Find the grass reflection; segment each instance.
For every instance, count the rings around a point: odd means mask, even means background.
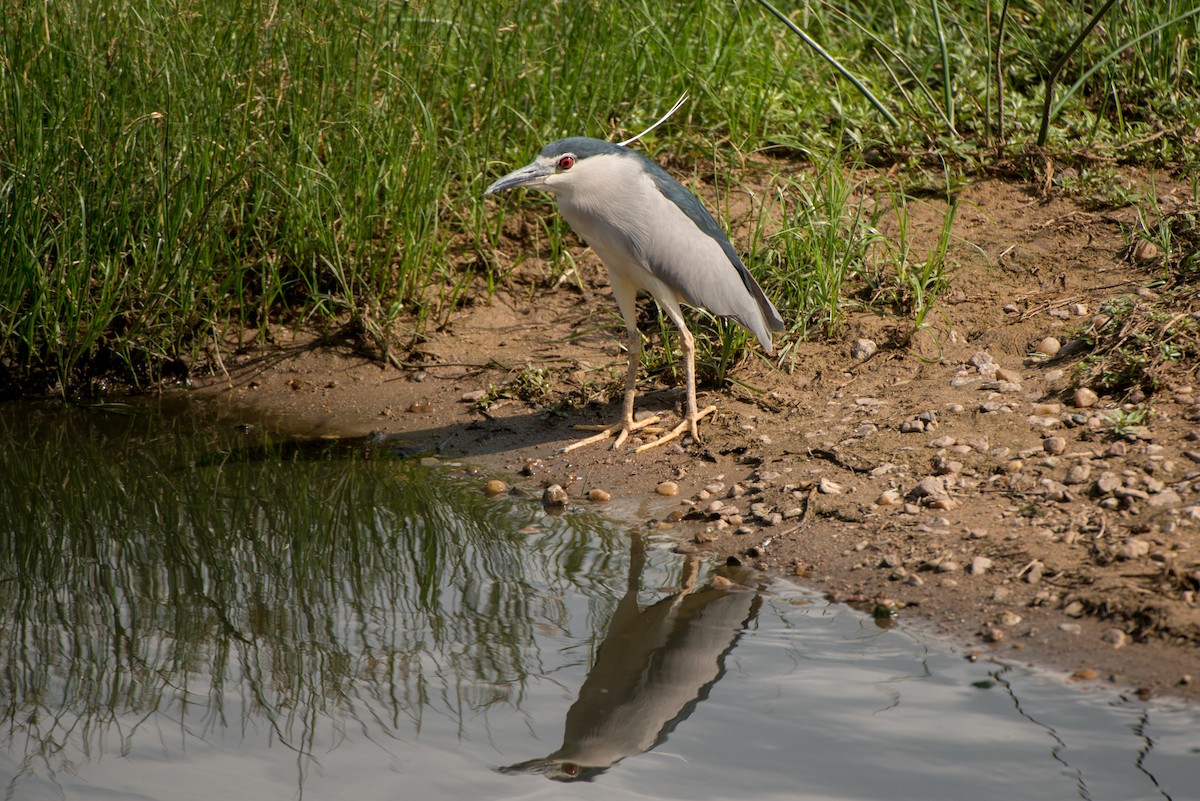
[[[9,407],[0,418],[0,545],[0,655],[0,692],[7,748],[25,752],[25,770],[66,768],[64,753],[131,750],[139,718],[177,721],[183,735],[206,737],[229,730],[267,727],[287,746],[309,754],[317,729],[358,724],[399,735],[420,727],[423,715],[474,716],[495,705],[519,706],[526,676],[540,669],[534,630],[566,630],[569,618],[563,599],[572,587],[588,584],[595,619],[607,619],[617,596],[597,590],[593,580],[624,571],[620,544],[608,548],[604,521],[586,516],[544,517],[539,505],[510,498],[486,499],[473,483],[367,444],[272,444],[262,433],[232,432],[196,411],[169,417],[136,410]]]

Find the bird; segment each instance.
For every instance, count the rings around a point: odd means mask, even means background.
[[[628,340],[628,363],[622,420],[598,433],[561,449],[565,452],[615,436],[612,448],[618,450],[630,434],[659,421],[657,416],[634,421],[637,372],[641,354],[641,340],[637,327],[636,297],[639,291],[648,292],[679,330],[686,375],[686,417],[670,432],[635,449],[640,452],[676,439],[686,431],[699,443],[698,421],[716,410],[714,405],[698,412],[696,399],[694,340],[681,310],[681,303],[732,319],[755,336],[768,356],[773,353],[772,332],[785,330],[783,318],[744,265],[727,236],[702,202],[653,160],[622,144],[577,135],[546,144],[531,163],[496,180],[484,191],[484,196],[519,187],[543,190],[555,199],[560,214],[603,261],[614,297],[625,324]]]

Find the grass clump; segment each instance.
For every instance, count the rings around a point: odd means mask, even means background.
[[[304,4],[46,0],[40,3],[1,3],[7,21],[0,36],[0,392],[78,391],[107,376],[139,387],[219,362],[224,349],[269,339],[269,322],[344,330],[381,355],[458,305],[509,280],[494,255],[503,242],[507,206],[484,205],[479,192],[499,171],[525,161],[547,141],[570,133],[616,138],[637,132],[685,89],[695,100],[642,144],[651,156],[692,163],[712,150],[737,157],[765,149],[822,164],[836,152],[871,151],[879,164],[898,164],[931,152],[963,164],[985,164],[1034,141],[1050,71],[1095,12],[1071,4],[828,2],[774,3],[775,8],[831,58],[817,58],[793,30],[758,4],[603,2],[549,4],[532,0],[433,0],[411,3],[322,0]],[[1200,116],[1200,12],[1185,0],[1131,0],[1113,7],[1063,64],[1055,91],[1046,146],[1052,154],[1084,149],[1114,161],[1195,166],[1200,150],[1187,127]],[[815,241],[792,244],[774,244],[785,259],[824,258],[825,277],[793,262],[775,288],[800,320],[796,333],[827,330],[841,315],[833,283],[857,258]],[[556,223],[544,231],[551,276],[565,273],[564,227]],[[787,205],[791,216],[806,202],[820,215],[844,188],[826,183]],[[911,285],[917,309],[929,282]],[[720,336],[723,363],[737,342]],[[829,218],[827,237],[845,224]]]

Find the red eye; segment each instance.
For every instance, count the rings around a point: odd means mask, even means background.
[[[557,165],[560,170],[569,170],[574,164],[576,160],[573,156],[565,155],[558,160]]]

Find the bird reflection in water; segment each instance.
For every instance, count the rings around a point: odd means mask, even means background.
[[[633,535],[626,593],[620,600],[593,665],[574,703],[567,713],[562,746],[550,755],[498,769],[506,774],[540,774],[559,781],[591,780],[624,758],[646,752],[665,740],[678,724],[686,719],[724,673],[724,661],[762,605],[760,593],[720,576],[702,587],[695,587],[701,566],[698,556],[688,556],[681,589],[642,610],[638,604],[638,592],[646,557],[640,535]]]

